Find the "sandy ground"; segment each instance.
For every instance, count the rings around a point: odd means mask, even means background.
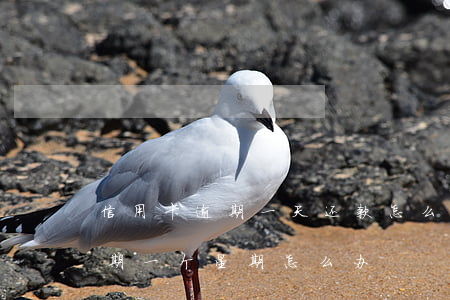
[[[200,271],[203,299],[450,299],[450,225],[431,223],[408,223],[396,224],[384,230],[375,225],[366,230],[358,230],[336,227],[311,228],[292,223],[288,223],[295,228],[296,236],[289,237],[276,248],[256,250],[243,250],[234,248],[231,254],[225,256],[225,269],[220,269],[215,265],[209,265]],[[131,296],[152,299],[185,299],[181,275],[171,278],[154,279],[151,287],[144,288],[113,286],[100,287],[72,288],[56,283],[51,284],[63,289],[63,297],[52,297],[47,299],[81,299],[93,294],[102,295],[112,291],[122,291]],[[263,256],[263,269],[250,266],[254,254]],[[291,256],[297,268],[285,267],[288,263],[287,254]],[[361,255],[366,263],[359,269],[356,264]],[[325,258],[330,259],[331,265],[325,266],[321,264]],[[26,297],[38,299],[29,292]]]

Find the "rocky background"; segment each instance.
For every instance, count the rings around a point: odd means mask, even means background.
[[[110,97],[117,104],[108,109],[127,111],[128,105],[144,97],[126,86],[140,84],[222,84],[229,74],[239,69],[255,69],[266,73],[274,84],[325,84],[328,99],[326,119],[278,120],[290,139],[293,159],[289,175],[278,194],[268,207],[275,212],[258,215],[240,227],[204,245],[201,256],[204,264],[215,260],[208,252],[212,249],[226,253],[231,245],[251,249],[276,246],[285,234],[294,232],[280,221],[284,217],[309,226],[336,225],[363,229],[375,222],[385,228],[395,221],[446,222],[450,220],[445,204],[450,194],[450,16],[441,5],[432,4],[432,0],[307,0],[285,1],[236,0],[222,1],[159,1],[79,0],[0,1],[0,207],[3,215],[25,212],[64,202],[82,186],[102,176],[119,157],[143,141],[158,136],[183,125],[180,120],[148,119],[13,119],[13,86],[24,84],[106,85],[124,84],[124,92]],[[181,253],[162,254],[157,258],[172,267],[151,266],[143,272],[141,265],[149,257],[140,257],[131,252],[116,249],[97,248],[85,255],[73,249],[59,250],[19,251],[12,257],[2,254],[0,289],[8,300],[34,289],[41,299],[61,292],[43,285],[56,281],[74,286],[116,284],[146,286],[153,277],[177,275]],[[129,273],[113,269],[106,263],[117,250],[124,254]],[[359,205],[368,207],[370,218],[359,219],[355,213]],[[403,214],[401,219],[390,217],[394,203]],[[126,299],[122,295],[112,294],[107,298],[93,297],[89,299]],[[292,216],[299,205],[307,218]],[[331,218],[324,215],[333,206],[338,216]],[[434,216],[424,217],[426,207],[433,209]],[[45,107],[46,98],[35,107]]]

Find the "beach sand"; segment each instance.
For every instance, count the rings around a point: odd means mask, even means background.
[[[295,230],[295,236],[288,236],[278,247],[258,250],[245,250],[233,248],[231,254],[225,255],[225,268],[221,269],[211,264],[200,270],[203,299],[450,299],[450,224],[412,223],[396,224],[384,230],[376,225],[364,230],[328,226],[319,228],[312,228],[288,222]],[[161,278],[152,280],[152,286],[145,288],[114,286],[73,288],[57,283],[50,284],[60,287],[63,291],[63,296],[47,298],[52,300],[80,299],[94,294],[103,295],[113,291],[124,291],[128,296],[143,297],[153,300],[160,299],[185,299],[181,275],[171,278]],[[254,253],[258,256],[263,255],[263,267],[250,266]],[[297,267],[289,267],[287,255],[291,256]],[[356,264],[361,256],[366,263],[359,269]],[[322,264],[326,256],[332,265],[323,266],[327,261]],[[25,297],[37,299],[32,293],[27,293]]]

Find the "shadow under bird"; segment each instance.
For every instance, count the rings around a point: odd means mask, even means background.
[[[213,114],[163,136],[143,143],[119,159],[106,176],[84,187],[63,205],[26,214],[0,218],[0,231],[8,233],[22,233],[1,242],[1,248],[7,248],[20,243],[20,249],[75,247],[85,252],[96,246],[106,246],[124,248],[141,253],[169,252],[179,250],[184,252],[186,256],[181,268],[187,300],[201,299],[197,253],[202,242],[216,237],[243,223],[263,208],[273,196],[287,175],[290,164],[290,151],[287,137],[275,123],[275,112],[273,104],[273,87],[269,79],[259,71],[242,70],[231,75],[223,87]],[[243,217],[229,216],[234,204],[243,207]],[[145,218],[135,216],[136,206],[144,204]],[[198,208],[207,208],[209,218],[198,218]],[[105,217],[104,210],[108,207],[114,208],[112,218]]]

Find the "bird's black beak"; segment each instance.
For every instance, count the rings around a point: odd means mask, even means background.
[[[261,114],[253,114],[257,121],[264,125],[267,128],[273,132],[274,130],[273,121],[270,115],[265,108],[262,112]]]

